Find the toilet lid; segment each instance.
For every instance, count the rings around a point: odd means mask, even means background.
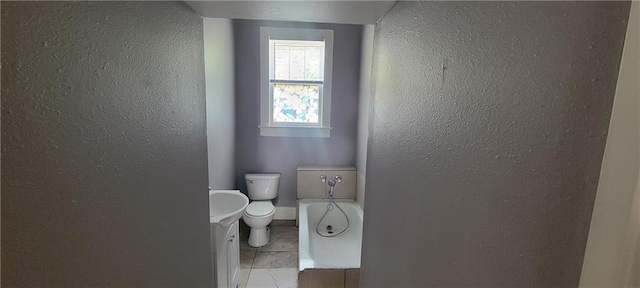
[[[246,210],[246,213],[252,216],[262,216],[267,215],[272,212],[273,212],[274,208],[273,204],[269,201],[254,201],[249,204]]]

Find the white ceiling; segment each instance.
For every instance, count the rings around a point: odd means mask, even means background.
[[[195,12],[204,17],[219,18],[265,20],[311,22],[351,24],[373,24],[383,16],[393,5],[397,1],[317,1],[307,0],[305,1],[185,1]]]

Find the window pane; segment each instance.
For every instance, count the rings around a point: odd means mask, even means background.
[[[324,64],[324,51],[323,47],[306,47],[305,61],[306,63],[305,68],[305,80],[318,80],[322,81],[324,77],[323,78],[322,71],[323,71],[322,67]]]
[[[273,74],[270,75],[270,79],[283,80],[298,80],[322,81],[324,77],[323,73],[324,59],[324,41],[304,41],[282,40],[270,40],[270,49],[273,49],[270,54],[270,61],[274,68]]]
[[[319,103],[320,85],[305,85],[283,84],[273,84],[273,122],[298,123],[319,123]]]
[[[290,72],[290,78],[286,80],[304,80],[305,62],[305,48],[301,47],[291,46],[290,49],[290,66],[289,64]]]
[[[275,61],[274,65],[275,75],[275,79],[290,79],[289,72],[289,63],[290,55],[289,51],[290,51],[289,47],[285,46],[275,46]]]

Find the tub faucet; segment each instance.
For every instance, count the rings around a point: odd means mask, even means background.
[[[335,176],[335,177],[328,180],[328,185],[332,187],[336,185],[338,185],[336,184],[342,182],[342,180],[341,176]]]

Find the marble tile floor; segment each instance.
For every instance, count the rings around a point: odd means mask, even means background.
[[[240,288],[293,287],[298,287],[298,230],[295,226],[295,221],[282,221],[274,220],[269,226],[271,230],[270,237],[270,242],[266,245],[258,248],[252,247],[248,244],[248,239],[250,228],[240,220],[240,272],[238,283]]]

